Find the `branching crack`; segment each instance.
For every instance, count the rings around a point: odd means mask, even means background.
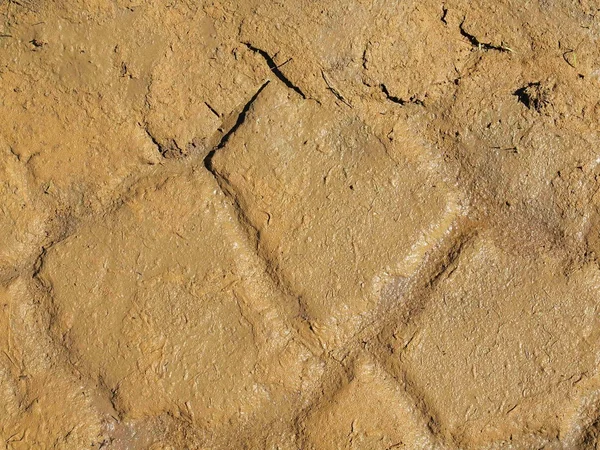
[[[410,104],[414,104],[424,106],[423,101],[413,96],[408,100],[406,100],[396,96],[394,96],[390,93],[385,84],[381,83],[380,86],[381,90],[389,101],[399,104],[403,106]]]
[[[465,30],[464,26],[465,18],[459,25],[461,35],[467,39],[473,47],[475,47],[481,50],[488,51],[490,50],[502,52],[513,52],[512,49],[503,44],[499,45],[493,45],[495,44],[481,42],[477,37],[471,34]]]
[[[216,171],[213,166],[213,158],[217,151],[225,146],[230,138],[246,120],[247,113],[270,81],[266,81],[249,100],[238,115],[235,124],[223,135],[218,144],[214,146],[204,159],[204,166],[213,176],[222,193],[231,200],[231,204],[234,211],[240,224],[250,238],[254,245],[256,254],[258,255],[264,265],[266,273],[282,293],[297,298],[300,314],[301,321],[305,323],[310,331],[314,332],[312,324],[306,312],[306,307],[301,297],[295,294],[291,288],[278,276],[271,262],[260,253],[259,248],[260,231],[252,222],[239,202],[227,180]]]
[[[239,114],[235,123],[222,137],[219,142],[205,157],[204,162],[205,167],[214,175],[214,171],[212,165],[212,159],[216,151],[224,147],[230,138],[244,122],[246,118],[246,116],[252,105],[256,100],[260,94],[269,83],[271,81],[266,81],[257,91],[245,105]]]
[[[257,91],[244,106],[238,116],[235,123],[222,137],[217,145],[208,153],[204,159],[204,167],[212,174],[223,193],[228,195],[228,190],[224,185],[223,180],[218,175],[213,166],[213,158],[217,151],[223,148],[231,137],[245,121],[248,112],[256,100],[264,89],[270,82],[267,80]],[[258,236],[258,230],[254,228],[235,198],[233,198],[234,203],[234,207],[242,223],[247,229],[251,229],[253,235]]]
[[[267,63],[268,67],[279,80],[283,82],[286,86],[294,91],[300,95],[304,99],[306,99],[306,96],[300,88],[292,83],[283,73],[279,68],[284,64],[286,64],[289,60],[284,63],[280,66],[276,64],[271,56],[265,51],[252,45],[246,41],[244,44],[247,48],[263,57]]]

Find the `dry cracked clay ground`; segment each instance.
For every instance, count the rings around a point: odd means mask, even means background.
[[[596,0],[405,0],[264,1],[0,0],[0,449],[332,449],[600,449],[600,3]]]

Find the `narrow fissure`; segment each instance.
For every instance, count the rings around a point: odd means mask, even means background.
[[[486,43],[482,42],[475,36],[469,33],[465,30],[464,25],[465,20],[463,20],[459,26],[460,34],[467,39],[472,46],[485,51],[494,50],[492,51],[507,52],[512,52],[512,49],[503,45],[498,46],[490,43]]]
[[[408,104],[414,104],[424,106],[423,101],[416,98],[412,97],[408,100],[403,99],[399,97],[392,95],[387,88],[385,84],[381,83],[380,86],[381,90],[386,97],[386,99],[394,103],[400,104],[400,105],[404,106]]]
[[[249,49],[263,57],[267,63],[268,67],[279,80],[283,82],[286,86],[294,91],[300,95],[303,99],[307,98],[303,91],[297,86],[292,83],[281,71],[278,66],[274,61],[272,57],[265,51],[252,45],[246,41],[244,44]],[[289,60],[284,63],[285,65]]]
[[[205,157],[204,162],[205,167],[215,176],[212,166],[212,159],[216,151],[224,147],[230,138],[244,122],[247,114],[253,104],[264,89],[270,82],[268,79],[257,91],[244,106],[235,123],[222,137],[219,142]]]

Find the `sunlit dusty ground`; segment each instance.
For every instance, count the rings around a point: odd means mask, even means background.
[[[0,449],[600,449],[600,214],[600,4],[595,0],[513,1],[509,0],[309,1],[79,1],[0,0]]]

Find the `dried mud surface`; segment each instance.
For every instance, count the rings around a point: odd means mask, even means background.
[[[2,0],[0,14],[0,449],[600,449],[600,4],[595,0],[263,1],[71,1]]]

